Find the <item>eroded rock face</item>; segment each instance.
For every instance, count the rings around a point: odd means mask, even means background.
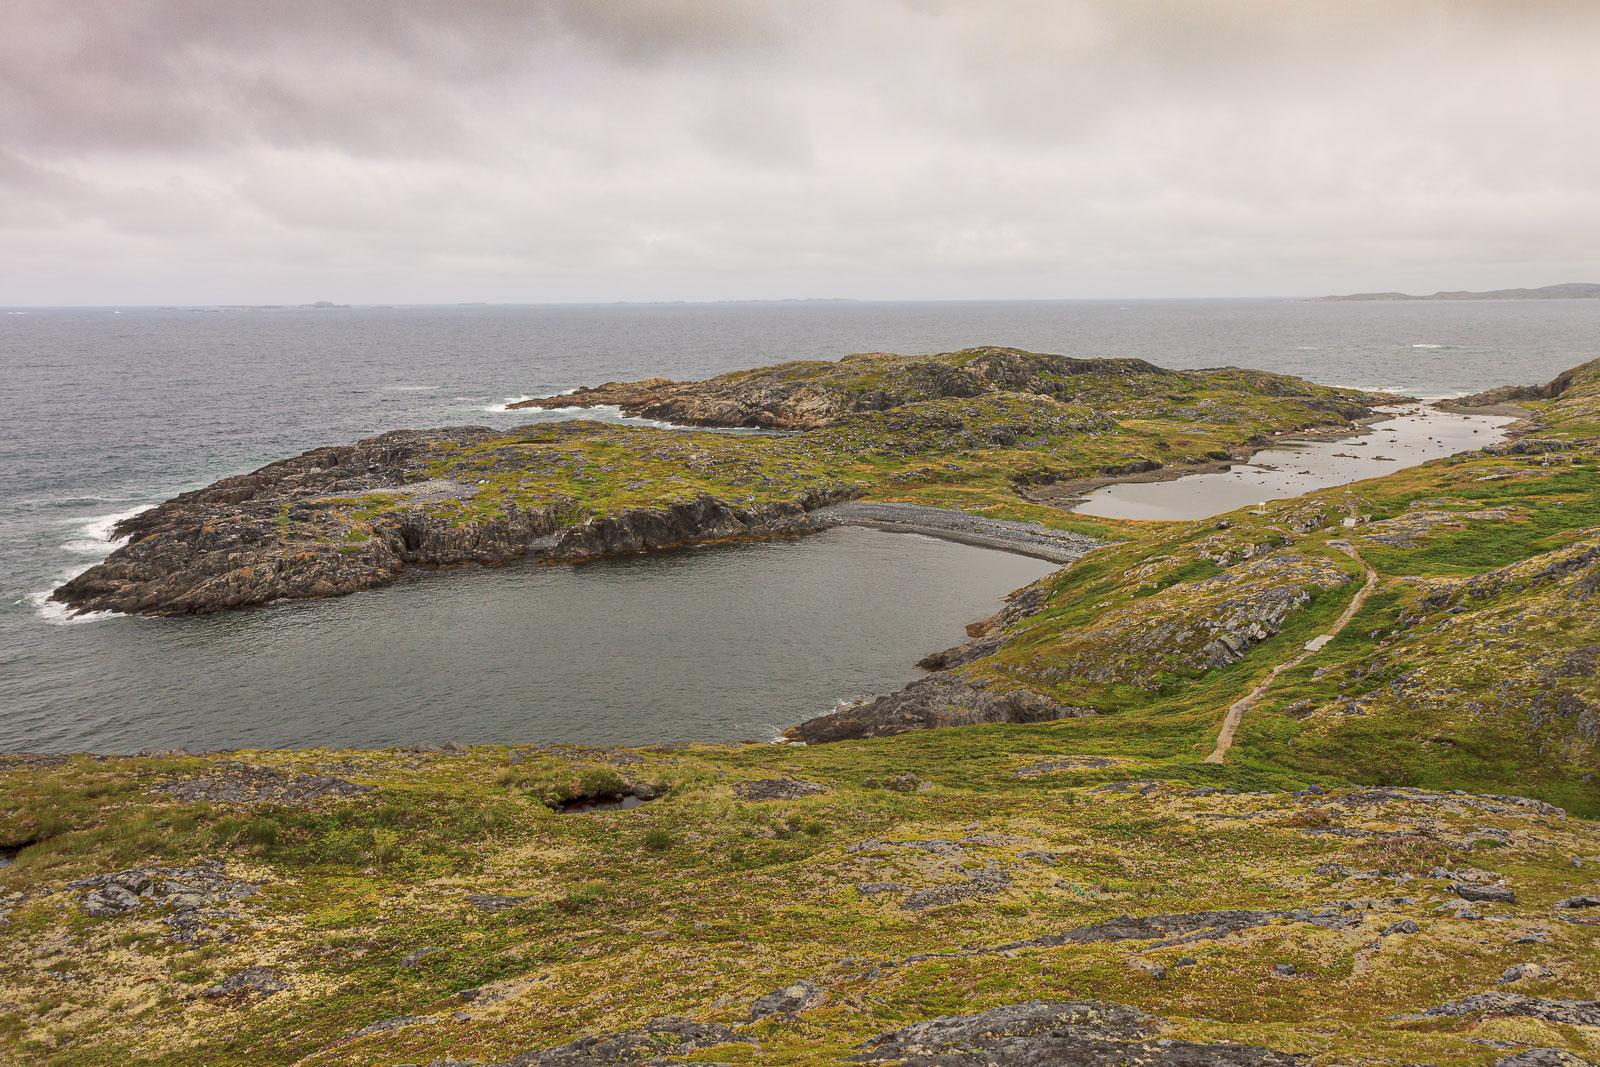
[[[866,1064],[894,1064],[901,1067],[1035,1067],[1066,1064],[1123,1065],[1161,1065],[1165,1067],[1202,1067],[1206,1065],[1285,1067],[1303,1062],[1304,1058],[1260,1047],[1227,1043],[1200,1044],[1155,1038],[1164,1028],[1163,1020],[1134,1008],[1108,1001],[1028,1002],[964,1016],[944,1016],[913,1024],[865,1042],[851,1061]]]
[[[1099,714],[1096,709],[1061,704],[1035,691],[1021,689],[1002,691],[991,688],[983,681],[942,674],[911,683],[903,689],[857,706],[844,708],[799,724],[786,732],[786,737],[812,744],[867,737],[886,736],[916,730],[987,723],[1017,723],[1050,721]]]

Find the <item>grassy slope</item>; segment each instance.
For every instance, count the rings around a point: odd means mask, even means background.
[[[1104,997],[1172,1019],[1175,1036],[1257,1042],[1335,1062],[1487,1064],[1501,1054],[1478,1043],[1488,1038],[1597,1051],[1600,1032],[1525,1020],[1397,1020],[1391,1017],[1488,989],[1512,963],[1541,962],[1555,976],[1516,984],[1519,993],[1578,998],[1600,966],[1595,929],[1554,920],[1549,904],[1593,884],[1568,858],[1600,854],[1595,826],[1526,813],[1407,803],[1338,807],[1282,794],[1189,798],[1172,785],[1151,794],[1091,792],[1096,780],[1167,774],[1159,763],[1018,777],[1014,769],[1067,748],[1054,726],[952,730],[811,749],[699,747],[666,753],[552,750],[511,768],[506,753],[244,753],[253,762],[331,772],[379,786],[376,795],[304,809],[177,802],[145,792],[156,782],[204,772],[203,759],[73,761],[7,772],[6,832],[51,834],[0,875],[7,891],[59,890],[67,879],[137,865],[215,857],[264,888],[196,947],[170,942],[154,908],[100,920],[81,914],[72,894],[33,896],[12,907],[0,969],[0,1061],[39,1064],[420,1064],[444,1054],[488,1062],[671,1013],[736,1024],[753,998],[806,977],[832,991],[820,1009],[747,1027],[760,1049],[729,1045],[688,1057],[734,1063],[837,1063],[855,1043],[913,1020],[1038,998]],[[1324,904],[1378,901],[1360,928],[1340,932],[1294,922],[1162,950],[1131,942],[1027,950],[882,967],[919,953],[1004,944],[1121,915]],[[538,801],[586,775],[672,785],[668,798],[633,811],[556,815]],[[1465,922],[1434,910],[1444,883],[1424,876],[1439,865],[1489,869],[1508,876],[1520,903],[1479,907],[1501,923]],[[899,881],[913,890],[962,882],[962,870],[1005,869],[1012,885],[995,894],[918,912],[902,910],[898,893],[864,896],[855,883]],[[226,975],[254,965],[272,968],[290,988],[266,999],[209,1000],[195,995]],[[793,775],[829,788],[799,801],[741,802],[729,786],[742,778]],[[1208,771],[1239,786],[1291,784],[1292,776],[1235,765]],[[463,899],[471,891],[527,896],[525,904],[490,916]],[[424,1016],[429,1024],[344,1042],[357,1029],[391,1016]],[[909,771],[930,785],[907,794],[866,787],[865,779]],[[896,841],[961,840],[980,830],[997,836],[934,852],[901,848]],[[1410,937],[1379,938],[1380,929],[1409,917],[1422,928]],[[1133,956],[1174,967],[1160,980],[1129,968]],[[1310,873],[1328,862],[1370,873],[1356,878]],[[1368,831],[1365,839],[1307,833],[1331,825]],[[1509,944],[1535,928],[1551,931],[1546,944]],[[427,945],[444,949],[410,967],[402,958]],[[1278,962],[1303,972],[1291,982],[1270,973]],[[454,994],[486,985],[491,993],[468,1002]]]
[[[1325,630],[1360,584],[1306,586],[1311,600],[1274,636],[1231,666],[1205,669],[1169,633],[1185,620],[1226,615],[1239,591],[1216,578],[1283,556],[1302,561],[1275,572],[1279,581],[1303,577],[1313,563],[1359,577],[1359,567],[1332,543],[1349,539],[1382,576],[1379,590],[1335,642],[1281,679],[1246,719],[1230,759],[1359,781],[1524,793],[1591,816],[1600,814],[1600,680],[1585,651],[1600,644],[1600,601],[1578,590],[1592,562],[1559,576],[1537,577],[1552,564],[1600,544],[1599,365],[1562,401],[1544,406],[1538,437],[1577,445],[1569,451],[1528,455],[1454,457],[1379,479],[1196,523],[1140,524],[1149,532],[1054,575],[1048,609],[1018,627],[1003,650],[974,670],[1005,684],[1041,688],[1065,703],[1096,706],[1114,714],[1060,724],[1063,742],[1075,750],[1161,756],[1193,775],[1189,760],[1209,750],[1224,709],[1303,643]],[[1353,535],[1339,524],[1353,506],[1366,522]],[[1271,549],[1252,564],[1245,554],[1256,545]]]

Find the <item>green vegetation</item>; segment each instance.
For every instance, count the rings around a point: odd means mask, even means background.
[[[1057,721],[941,729],[825,745],[262,752],[216,757],[0,757],[0,847],[17,855],[0,874],[0,1061],[61,1066],[489,1062],[674,1015],[728,1026],[737,1038],[677,1056],[685,1062],[816,1064],[844,1062],[862,1042],[907,1023],[1037,999],[1104,998],[1168,1019],[1164,1037],[1256,1043],[1326,1063],[1485,1065],[1527,1046],[1600,1054],[1600,1028],[1490,1012],[1420,1017],[1430,1007],[1489,991],[1560,1000],[1592,998],[1600,957],[1592,910],[1558,910],[1555,902],[1600,890],[1600,519],[1600,363],[1584,369],[1516,449],[1454,457],[1372,481],[1194,523],[1088,522],[1024,500],[1018,489],[1150,456],[1198,458],[1248,437],[1324,421],[1292,381],[1230,370],[1079,405],[1009,393],[918,400],[783,438],[655,431],[577,422],[533,427],[475,447],[438,449],[431,475],[479,488],[472,497],[425,504],[466,524],[516,507],[559,506],[572,518],[701,494],[784,501],[819,485],[849,483],[876,497],[963,507],[1114,535],[1119,540],[1044,580],[1040,610],[1009,620],[998,649],[956,670],[991,689],[1028,688],[1091,714]],[[1228,909],[1278,911],[1224,937],[1036,940],[1113,919]],[[1347,548],[1378,570],[1377,589],[1338,637],[1276,680],[1245,717],[1224,764],[1205,763],[1227,708],[1335,623],[1365,576]],[[332,538],[350,547],[404,497],[375,494],[331,502],[351,524]],[[752,1020],[754,1000],[806,980],[826,991],[814,1005]],[[886,389],[868,357],[857,366],[795,365],[781,373]],[[149,897],[95,900],[108,875],[128,870],[153,882]],[[573,800],[655,795],[635,809],[561,813]],[[1516,900],[1466,905],[1451,885],[1510,887]],[[310,520],[286,507],[285,528]]]
[[[1232,450],[1278,435],[1311,429],[1345,428],[1363,410],[1364,394],[1312,385],[1296,378],[1241,370],[1177,373],[1134,360],[1081,361],[1092,370],[1067,375],[1045,369],[1062,359],[1009,350],[974,349],[942,356],[855,356],[836,363],[787,364],[723,376],[703,386],[757,376],[811,390],[832,415],[819,428],[783,435],[734,434],[624,426],[585,420],[535,424],[471,446],[438,441],[427,464],[427,475],[469,489],[459,496],[420,503],[393,491],[305,501],[282,514],[285,544],[339,541],[358,547],[371,536],[373,523],[394,512],[419,509],[459,527],[505,518],[510,512],[548,509],[568,525],[635,507],[661,507],[710,495],[742,506],[795,500],[810,492],[848,487],[865,498],[953,507],[1092,533],[1118,529],[1120,524],[1069,518],[1056,509],[1027,503],[1019,493],[1031,487],[1102,477],[1109,472],[1230,459]],[[1032,368],[1025,382],[973,396],[971,383],[951,386],[951,374],[998,354]]]
[[[1129,756],[1116,768],[1029,771],[1076,746],[1071,723],[944,730],[814,748],[698,746],[668,753],[544,748],[508,768],[508,750],[245,753],[231,757],[291,774],[332,773],[376,787],[367,796],[301,805],[183,801],[148,791],[161,782],[225,780],[230,763],[214,759],[13,759],[3,770],[7,800],[0,835],[15,840],[50,831],[0,874],[8,952],[0,964],[0,1060],[45,1064],[422,1064],[440,1056],[489,1062],[672,1013],[740,1027],[754,998],[806,978],[830,991],[818,1008],[740,1028],[761,1045],[720,1045],[706,1058],[729,1063],[838,1063],[859,1041],[914,1020],[1038,998],[1099,997],[1134,1005],[1173,1021],[1172,1037],[1251,1041],[1333,1062],[1489,1064],[1486,1036],[1586,1051],[1600,1047],[1596,1032],[1530,1020],[1437,1019],[1422,1025],[1394,1017],[1489,989],[1512,963],[1541,962],[1553,976],[1514,986],[1520,994],[1581,998],[1600,958],[1592,928],[1552,921],[1549,905],[1593,880],[1568,858],[1600,854],[1595,826],[1509,806],[1375,794],[1186,796],[1188,782],[1241,789],[1302,787],[1318,777],[1244,762],[1220,767]],[[1347,930],[1285,920],[1217,939],[1157,948],[1147,939],[935,957],[895,968],[884,965],[921,954],[1000,946],[1129,914],[1317,906],[1342,899],[1378,909]],[[177,940],[160,896],[125,914],[90,917],[69,880],[135,867],[184,867],[212,859],[259,891],[200,909],[195,941]],[[529,764],[574,779],[604,767],[623,781],[669,784],[666,798],[629,811],[558,815],[504,775]],[[1501,872],[1516,890],[1516,905],[1477,905],[1494,927],[1434,910],[1446,893],[1436,867]],[[741,801],[731,785],[754,778],[801,778],[825,790],[796,800]],[[211,995],[217,982],[262,967],[287,988],[270,994]],[[923,787],[896,793],[863,784],[886,773],[917,775]],[[401,1016],[423,1021],[349,1040],[372,1023]],[[918,909],[912,893],[978,886]],[[1379,938],[1381,928],[1411,918],[1421,929],[1409,937]],[[1282,962],[1302,972],[1291,986],[1271,973]],[[1134,968],[1134,959],[1168,967],[1161,979]],[[1539,928],[1550,932],[1545,943],[1511,943]]]

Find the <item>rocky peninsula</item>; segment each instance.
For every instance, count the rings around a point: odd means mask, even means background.
[[[606,1067],[677,1063],[1021,1067],[1025,1065],[1594,1067],[1600,1055],[1600,521],[1600,360],[1519,398],[1519,437],[1373,480],[1195,522],[1083,524],[1022,498],[1026,486],[1140,460],[1174,465],[1306,427],[1348,427],[1375,399],[1237,370],[1178,375],[1135,364],[1084,372],[1078,402],[1045,373],[996,391],[863,408],[826,385],[760,387],[738,418],[819,418],[828,424],[773,437],[558,423],[510,432],[429,430],[318,451],[170,502],[127,527],[133,539],[83,585],[141,611],[193,611],[342,590],[343,559],[369,552],[375,583],[412,564],[653,547],[686,536],[762,536],[850,518],[909,528],[949,521],[945,508],[1003,521],[974,535],[1093,537],[1097,545],[922,662],[929,675],[903,690],[796,726],[788,743],[601,749],[562,745],[426,743],[383,751],[0,755],[0,1061],[68,1066],[231,1064]],[[978,377],[1060,358],[976,349],[936,360]]]
[[[1010,518],[1053,517],[1054,508],[1029,513],[1019,492],[1058,481],[1212,462],[1279,435],[1320,427],[1347,427],[1385,397],[1312,385],[1296,378],[1234,369],[1179,373],[1136,360],[1083,360],[989,347],[936,356],[859,355],[833,363],[783,364],[695,383],[634,382],[527,402],[527,406],[566,407],[619,402],[627,412],[709,427],[785,427],[800,431],[782,436],[736,435],[608,424],[583,419],[538,423],[507,432],[475,427],[396,431],[349,445],[316,449],[175,498],[118,524],[114,535],[130,542],[52,594],[75,610],[172,615],[218,611],[281,599],[334,596],[386,584],[408,568],[531,559],[563,561],[733,539],[793,535],[826,528],[816,509],[854,499],[930,504]]]

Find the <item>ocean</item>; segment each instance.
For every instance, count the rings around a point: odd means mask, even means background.
[[[608,744],[766,737],[845,698],[894,688],[915,676],[914,659],[962,639],[962,624],[994,610],[1003,594],[1048,569],[1034,560],[914,537],[853,530],[793,541],[555,568],[527,565],[430,573],[339,601],[280,604],[202,619],[70,621],[43,601],[49,590],[107,553],[111,522],[169,496],[307,449],[401,427],[471,424],[504,427],[561,415],[504,409],[508,401],[600,382],[658,375],[688,379],[788,359],[831,359],[855,351],[934,352],[990,343],[1082,356],[1132,356],[1179,369],[1233,364],[1302,375],[1318,382],[1444,397],[1508,383],[1537,383],[1599,354],[1600,301],[1323,303],[1271,300],[919,303],[784,302],[683,305],[379,307],[308,309],[0,309],[0,657],[0,750],[126,751],[141,748],[557,741]]]

